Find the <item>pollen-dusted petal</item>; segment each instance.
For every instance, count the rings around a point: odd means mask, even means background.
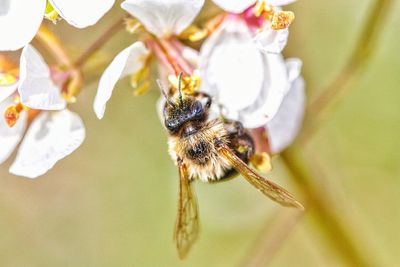
[[[257,46],[261,51],[269,53],[281,53],[283,49],[286,45],[288,40],[289,30],[287,29],[278,30],[274,30],[267,26],[260,32],[255,35],[254,40]]]
[[[20,60],[20,78],[18,90],[22,104],[33,109],[48,110],[60,110],[65,108],[66,102],[62,97],[60,90],[60,88],[55,85],[50,76],[50,72],[49,68],[37,50],[32,45],[28,45],[23,48]]]
[[[133,74],[143,68],[145,60],[149,52],[148,50],[142,42],[135,42],[135,43],[121,51],[113,60],[101,76],[96,96],[94,102],[94,110],[96,114],[99,119],[103,118],[106,106],[106,104],[110,98],[112,94],[114,88],[118,80],[130,74]]]
[[[251,6],[257,2],[257,0],[213,0],[214,3],[223,9],[228,12],[235,13],[241,13]]]
[[[84,28],[95,24],[114,4],[115,0],[53,0],[49,0],[53,7],[63,19],[64,19],[70,24],[78,28]]]
[[[42,21],[46,4],[46,0],[4,0],[0,2],[0,30],[1,36],[0,47],[0,51],[17,50],[29,43],[35,35]]]
[[[4,112],[7,107],[14,104],[12,96],[2,101],[0,101],[0,114],[1,112],[0,121],[0,164],[4,162],[9,157],[16,147],[22,138],[27,124],[27,115],[25,111],[20,111],[19,118],[16,123],[13,127],[9,127],[6,122],[4,116]]]
[[[1,85],[0,83],[0,102],[1,102],[5,99],[12,95],[16,90],[18,85],[18,82],[14,82],[13,84],[7,85]]]
[[[18,151],[16,159],[10,168],[10,172],[16,175],[23,176],[30,178],[35,178],[45,173],[50,169],[60,160],[70,154],[80,146],[84,140],[85,136],[85,129],[82,120],[77,114],[65,109],[61,111],[51,112],[43,112],[33,121],[24,138]]]
[[[272,120],[268,122],[266,127],[269,138],[270,149],[272,153],[278,153],[283,150],[293,142],[299,131],[303,118],[305,107],[305,99],[304,80],[299,76],[292,84],[292,87],[284,99],[277,113]]]
[[[253,104],[257,99],[263,86],[264,75],[265,69],[262,55],[255,46],[251,39],[251,34],[247,27],[240,21],[228,20],[221,26],[221,30],[214,32],[210,38],[206,40],[200,52],[200,56],[199,69],[203,80],[202,81],[200,90],[212,95],[217,99],[218,103],[226,108],[228,113],[232,113],[231,110],[241,110]]]
[[[179,35],[183,30],[187,28],[194,19],[201,9],[204,3],[204,0],[126,0],[120,6],[141,22],[148,31],[158,36],[167,36],[171,34]]]

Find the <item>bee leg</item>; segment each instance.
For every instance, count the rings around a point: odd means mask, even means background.
[[[254,142],[252,138],[246,131],[241,123],[237,121],[225,121],[224,124],[225,129],[227,130],[230,142],[229,141],[229,146],[235,153],[238,157],[246,163],[248,163],[250,159],[254,154],[255,148]]]
[[[225,121],[224,126],[228,133],[229,141],[230,141],[228,145],[241,160],[247,164],[250,160],[250,158],[254,155],[255,149],[254,143],[252,138],[246,131],[241,123],[237,121]],[[233,168],[226,172],[224,176],[214,182],[226,181],[233,178],[238,174]]]

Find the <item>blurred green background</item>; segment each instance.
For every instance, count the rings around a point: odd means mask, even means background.
[[[97,84],[95,79],[118,52],[133,41],[133,37],[122,31],[101,50],[86,69],[88,84],[72,108],[82,116],[87,129],[87,138],[80,149],[56,165],[48,174],[35,180],[16,177],[7,173],[11,160],[0,166],[0,266],[219,266],[240,266],[252,252],[256,241],[281,209],[239,178],[222,184],[196,184],[201,220],[201,237],[185,261],[178,260],[172,238],[177,202],[178,173],[167,153],[166,134],[154,110],[159,91],[153,90],[141,97],[133,97],[128,79],[119,83],[108,106],[105,118],[99,122],[91,108]],[[341,100],[313,138],[301,151],[312,170],[314,162],[325,175],[320,177],[321,189],[334,192],[331,207],[341,215],[355,237],[355,242],[366,255],[383,266],[400,266],[399,250],[400,246],[400,142],[398,138],[400,134],[400,55],[399,49],[400,1],[392,1],[375,50],[364,72],[350,81],[348,93]],[[310,99],[319,93],[317,88],[321,88],[335,77],[352,51],[372,1],[331,1],[303,0],[284,8],[295,12],[296,20],[292,27],[288,46],[284,52],[287,57],[300,57],[304,63],[303,71]],[[306,212],[270,260],[268,266],[347,266],[347,262],[331,245],[313,218],[313,213]],[[118,4],[94,27],[79,31],[61,22],[54,28],[72,55],[77,55],[94,40],[99,33],[123,13]],[[296,188],[280,159],[276,156],[274,170],[269,176],[296,193]]]

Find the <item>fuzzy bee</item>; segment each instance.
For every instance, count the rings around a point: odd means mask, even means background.
[[[225,180],[239,173],[252,185],[268,197],[284,206],[294,207],[302,209],[303,207],[292,195],[283,188],[271,181],[259,175],[247,165],[251,157],[255,152],[254,142],[239,121],[228,121],[220,119],[209,119],[209,109],[211,105],[211,97],[202,93],[196,93],[189,95],[182,95],[181,87],[182,73],[179,77],[178,90],[171,97],[163,90],[166,101],[163,111],[164,123],[169,133],[169,152],[179,169],[179,190],[178,211],[174,236],[177,249],[180,258],[184,258],[197,238],[199,230],[199,220],[197,200],[192,188],[192,181],[199,180],[205,182],[213,182]]]

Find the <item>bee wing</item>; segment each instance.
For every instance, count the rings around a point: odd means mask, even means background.
[[[296,200],[290,193],[280,186],[269,180],[259,175],[253,170],[236,155],[228,146],[224,145],[220,145],[218,148],[220,153],[234,168],[237,171],[251,184],[258,189],[265,195],[275,201],[284,206],[294,207],[304,209],[301,203]]]
[[[174,238],[178,252],[178,254],[181,259],[185,257],[189,251],[192,245],[196,240],[198,236],[199,228],[199,224],[198,209],[196,197],[192,189],[191,184],[188,173],[187,168],[183,163],[179,163],[179,173],[180,183],[179,190],[178,211],[175,229]]]

